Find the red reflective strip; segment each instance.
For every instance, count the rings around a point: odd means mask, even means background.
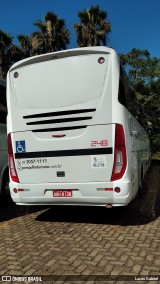
[[[52,137],[57,138],[65,137],[67,135],[63,134],[55,134],[53,135],[52,136]]]
[[[105,191],[113,191],[113,188],[105,188]]]
[[[18,192],[23,192],[25,190],[23,189],[18,189]]]

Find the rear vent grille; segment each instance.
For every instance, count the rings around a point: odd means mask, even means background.
[[[23,118],[26,122],[26,125],[30,126],[33,125],[37,126],[38,128],[31,131],[35,132],[45,132],[54,131],[71,130],[83,128],[85,128],[88,126],[80,123],[84,121],[91,120],[92,118],[92,114],[90,114],[96,111],[95,107],[91,109],[83,109],[73,110],[61,111],[53,112],[43,113],[28,115],[23,116]],[[39,125],[45,126],[44,127],[43,129],[39,129]],[[45,127],[50,124],[51,125],[52,123],[52,127],[48,128]],[[62,124],[61,125],[60,127],[56,127],[54,126],[58,124]],[[76,126],[74,122],[78,122]],[[49,118],[51,119],[46,119]]]
[[[54,128],[40,129],[32,130],[32,132],[50,132],[57,131],[55,132],[62,131],[74,130],[86,128],[88,126],[77,126],[73,127],[66,127]]]
[[[88,120],[93,118],[91,117],[77,117],[73,118],[59,119],[48,120],[36,121],[32,122],[28,122],[25,124],[30,125],[38,125],[47,124],[62,123],[70,122],[79,121]]]
[[[37,118],[49,117],[58,116],[70,115],[83,113],[92,112],[96,111],[96,109],[83,109],[81,110],[75,110],[63,111],[53,112],[47,113],[35,114],[31,115],[23,116],[24,119]]]

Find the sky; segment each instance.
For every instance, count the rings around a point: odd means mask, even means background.
[[[71,31],[71,41],[68,48],[77,48],[76,35],[73,28],[73,24],[80,21],[77,15],[78,11],[89,8],[94,5],[100,5],[100,9],[107,11],[108,15],[107,19],[111,24],[111,33],[108,35],[109,39],[107,46],[112,47],[119,53],[128,53],[132,48],[147,49],[150,53],[152,57],[160,57],[160,0],[84,0],[0,0],[0,29],[14,37],[14,43],[18,44],[15,37],[20,34],[25,34],[30,35],[37,28],[32,24],[38,19],[43,20],[46,12],[51,11],[57,14],[61,18],[65,19],[66,23],[66,27]]]

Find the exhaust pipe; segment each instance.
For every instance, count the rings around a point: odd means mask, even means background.
[[[112,204],[108,204],[107,203],[106,208],[112,208],[113,207]]]

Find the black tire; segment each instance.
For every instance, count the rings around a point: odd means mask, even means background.
[[[141,165],[141,179],[140,183],[137,194],[137,197],[140,198],[143,196],[143,189],[142,185],[143,177],[143,169]]]
[[[13,203],[10,193],[9,184],[9,174],[8,170],[6,170],[3,177],[2,188],[2,201],[4,205]]]

